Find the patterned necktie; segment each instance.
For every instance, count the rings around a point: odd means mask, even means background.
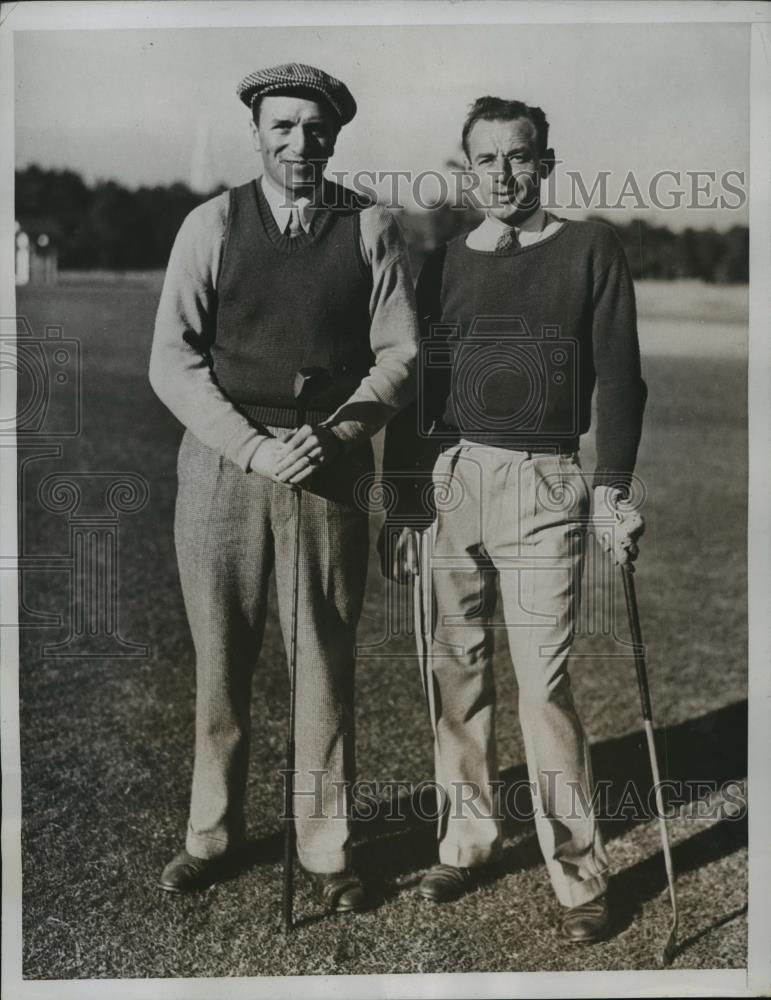
[[[500,236],[496,242],[495,251],[504,251],[521,246],[514,227],[507,226],[506,229]]]
[[[300,218],[299,207],[296,205],[292,205],[291,210],[291,214],[287,232],[289,237],[293,238],[300,235],[303,231],[303,230]]]

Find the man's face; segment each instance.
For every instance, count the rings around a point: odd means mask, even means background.
[[[294,96],[277,95],[263,97],[259,112],[259,124],[251,123],[255,147],[261,153],[265,174],[278,186],[294,196],[307,194],[321,182],[326,163],[333,153],[338,126],[332,112],[322,103]]]
[[[477,176],[479,183],[478,196],[487,213],[510,224],[520,223],[535,211],[540,203],[540,185],[542,178],[548,174],[551,163],[543,162],[539,156],[535,125],[526,117],[507,121],[496,120],[490,121],[480,120],[475,123],[468,137],[468,168]]]

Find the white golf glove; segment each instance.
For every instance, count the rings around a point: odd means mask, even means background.
[[[417,576],[419,571],[419,563],[418,554],[420,546],[418,530],[410,527],[403,527],[397,535],[386,523],[380,533],[377,545],[381,562],[381,572],[386,579],[391,579],[399,583],[407,583],[411,577]]]
[[[594,490],[593,505],[591,526],[603,551],[610,552],[615,565],[622,565],[633,562],[639,554],[638,540],[644,532],[645,522],[638,508],[627,500],[623,500],[621,491],[605,486],[597,486]]]

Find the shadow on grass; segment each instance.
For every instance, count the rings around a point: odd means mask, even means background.
[[[666,804],[686,808],[732,781],[741,781],[747,774],[747,702],[741,701],[657,732],[657,744],[662,780],[676,783],[677,793]],[[421,794],[380,803],[376,814],[367,820],[354,818],[355,862],[384,900],[417,883],[419,872],[436,862],[436,821],[426,818],[436,810],[434,789],[425,786]],[[605,790],[600,810],[602,832],[607,841],[618,838],[632,828],[652,820],[651,812],[637,808],[638,801],[645,805],[651,796],[652,780],[644,730],[597,744],[591,748],[595,782]],[[684,872],[733,853],[747,842],[746,820],[722,820],[674,847],[675,869]],[[630,905],[657,895],[666,885],[661,852],[614,875],[614,891],[621,901],[620,916],[626,923],[632,916]],[[490,872],[491,879],[543,863],[531,820],[508,815],[504,819],[504,838],[517,841]],[[523,816],[531,810],[524,793],[527,773],[523,764],[502,771],[503,793],[516,786],[524,792],[515,800]]]
[[[284,836],[282,831],[258,838],[248,839],[239,849],[233,858],[219,870],[216,881],[220,883],[236,880],[246,871],[265,866],[275,866],[283,862],[284,852]],[[330,915],[329,910],[322,908],[315,912],[301,916],[295,914],[293,926],[297,929],[312,926],[328,919]],[[301,884],[313,896],[314,890],[311,876],[295,861],[294,872],[295,894]],[[374,891],[364,911],[376,909],[383,901],[382,894]]]
[[[216,870],[216,878],[212,876],[212,882],[222,883],[236,880],[245,872],[258,867],[277,864],[283,859],[283,838],[281,833],[277,832],[258,838],[249,839],[230,856],[223,860]]]
[[[433,787],[424,785],[419,796],[402,796],[379,804],[373,818],[354,817],[355,863],[373,892],[373,909],[417,884],[421,872],[436,861],[436,821],[425,818],[435,811]],[[656,736],[663,779],[682,786],[676,805],[688,807],[726,783],[743,779],[747,771],[747,702],[741,701],[659,732]],[[608,841],[622,836],[635,826],[654,821],[650,814],[639,815],[630,803],[628,788],[634,787],[638,799],[645,805],[651,792],[651,775],[644,730],[592,746],[595,782],[608,790],[601,807],[603,834]],[[613,875],[610,892],[617,933],[634,922],[644,903],[665,892],[667,885],[661,850]],[[672,847],[676,874],[698,869],[740,850],[747,842],[747,820],[723,818]],[[508,815],[504,821],[504,838],[515,843],[506,849],[500,861],[485,872],[482,882],[488,884],[510,874],[543,864],[532,821]],[[225,878],[234,878],[248,869],[281,863],[283,838],[280,832],[248,841]],[[524,764],[501,771],[504,792],[515,786],[523,788],[528,776]],[[740,910],[720,917],[678,945],[678,954],[715,928],[742,914]],[[530,806],[523,794],[516,802],[526,815]],[[297,922],[301,926],[324,918],[316,914]]]
[[[747,818],[724,819],[672,846],[672,860],[676,876],[704,867],[723,858],[746,846],[748,835]],[[614,917],[618,920],[620,930],[630,925],[639,913],[642,903],[667,892],[667,881],[661,850],[616,874],[611,882]],[[707,926],[677,944],[675,954],[680,954],[707,934],[747,911],[745,906],[718,917]],[[714,899],[719,900],[721,895],[717,892]]]

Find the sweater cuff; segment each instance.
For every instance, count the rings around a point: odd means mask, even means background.
[[[240,444],[234,453],[230,454],[226,453],[226,456],[237,465],[246,473],[251,472],[251,462],[256,452],[260,446],[271,438],[267,435],[261,434],[255,430],[244,442]]]
[[[596,488],[602,486],[620,490],[622,495],[622,499],[626,499],[629,495],[631,491],[632,472],[622,472],[604,468],[597,468],[594,473],[591,487]]]

